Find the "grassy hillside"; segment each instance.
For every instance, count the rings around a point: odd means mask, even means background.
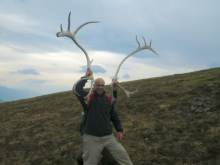
[[[185,165],[215,165],[220,164],[220,68],[212,69],[189,73],[156,78],[146,79],[129,82],[120,83],[130,91],[137,89],[139,91],[128,99],[119,89],[118,98],[117,109],[120,115],[124,129],[124,137],[123,144],[128,152],[134,164],[135,165],[166,165],[164,164]],[[70,91],[19,101],[0,103],[0,165],[50,165],[69,165],[74,164],[74,158],[78,150],[81,146],[81,136],[78,132],[79,124],[81,120],[81,107],[73,93]],[[109,91],[109,87],[106,87],[106,91]]]

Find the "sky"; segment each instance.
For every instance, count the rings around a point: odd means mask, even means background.
[[[123,59],[132,52],[137,49],[138,45],[135,39],[136,35],[142,47],[144,45],[143,36],[148,46],[152,39],[151,47],[160,55],[158,56],[146,49],[139,52],[129,57],[122,65],[119,71],[118,76],[119,82],[123,82],[191,72],[211,68],[220,67],[220,35],[219,31],[220,27],[220,0],[154,0],[91,0],[87,1],[82,0],[0,0],[0,85],[11,88],[32,90],[41,94],[47,94],[71,90],[74,83],[81,77],[85,75],[87,64],[86,56],[75,44],[69,37],[57,37],[56,35],[60,30],[61,23],[65,32],[68,26],[68,16],[71,11],[71,32],[73,32],[81,25],[86,22],[93,21],[99,21],[99,23],[88,24],[81,29],[76,36],[77,42],[85,49],[89,56],[90,60],[93,60],[91,67],[93,71],[94,78],[103,77],[108,85],[114,76],[119,65]]]

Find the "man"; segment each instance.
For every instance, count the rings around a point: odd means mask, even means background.
[[[83,139],[83,160],[85,165],[97,165],[99,157],[103,149],[106,148],[117,161],[120,165],[133,165],[124,148],[121,144],[123,137],[123,130],[117,113],[114,108],[114,104],[110,105],[109,101],[106,95],[104,90],[105,82],[102,78],[95,79],[94,88],[94,97],[88,106],[85,102],[84,97],[89,93],[83,90],[83,88],[87,80],[83,80],[75,86],[75,92],[82,106],[86,109],[85,114],[83,121],[82,127]],[[113,136],[112,131],[112,127],[109,121],[112,121],[117,132],[117,139]],[[88,67],[85,77],[89,77],[93,73]]]
[[[100,161],[101,165],[117,165],[117,162],[111,154],[106,148],[104,148],[101,153],[102,155],[102,157]],[[76,161],[78,165],[83,165],[83,148],[81,148],[77,153],[76,157],[75,158]],[[117,84],[120,83],[116,80],[115,80],[111,83],[113,83],[113,94],[114,98],[118,99],[117,98]],[[82,125],[80,128],[80,132],[82,133]],[[76,94],[76,95],[79,99],[80,100],[81,100],[79,96],[79,95]],[[113,103],[115,105],[116,103],[116,99]],[[84,102],[83,103],[84,105]],[[83,116],[84,118],[84,115]]]

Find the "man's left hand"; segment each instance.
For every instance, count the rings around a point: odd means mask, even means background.
[[[118,132],[117,135],[117,139],[120,143],[122,141],[123,137],[123,133],[122,132]]]

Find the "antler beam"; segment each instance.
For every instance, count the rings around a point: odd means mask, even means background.
[[[74,32],[75,33],[71,33],[70,31],[70,27],[71,25],[70,20],[71,12],[69,13],[68,22],[68,27],[67,31],[63,31],[62,24],[61,25],[61,32],[59,32],[57,33],[57,37],[67,37],[71,38],[76,45],[83,51],[86,57],[87,61],[87,68],[91,68],[91,65],[92,61],[90,61],[90,59],[85,49],[77,42],[76,37],[77,32],[84,26],[91,23],[100,23],[97,21],[93,21],[87,22],[78,27]],[[91,85],[90,90],[88,94],[85,98],[86,102],[88,102],[90,94],[91,94],[94,80],[93,75],[88,76],[90,77],[84,78],[76,82],[73,87],[73,90],[75,90],[75,87],[80,81],[85,80],[91,80]]]
[[[113,79],[113,81],[117,79],[117,76],[119,72],[120,68],[124,62],[127,58],[142,50],[147,49],[151,51],[155,54],[158,55],[151,47],[151,42],[150,40],[150,45],[147,45],[144,37],[142,36],[143,39],[145,44],[143,45],[145,46],[140,46],[140,44],[137,38],[137,37],[136,35],[136,40],[138,44],[138,48],[130,54],[128,55],[122,60],[117,69],[115,75]],[[135,93],[137,90],[133,92],[130,92],[126,90],[122,87],[118,85],[126,94],[128,98],[130,95],[131,94]],[[112,92],[112,101],[116,100],[115,99],[113,95],[113,85],[111,82]]]

